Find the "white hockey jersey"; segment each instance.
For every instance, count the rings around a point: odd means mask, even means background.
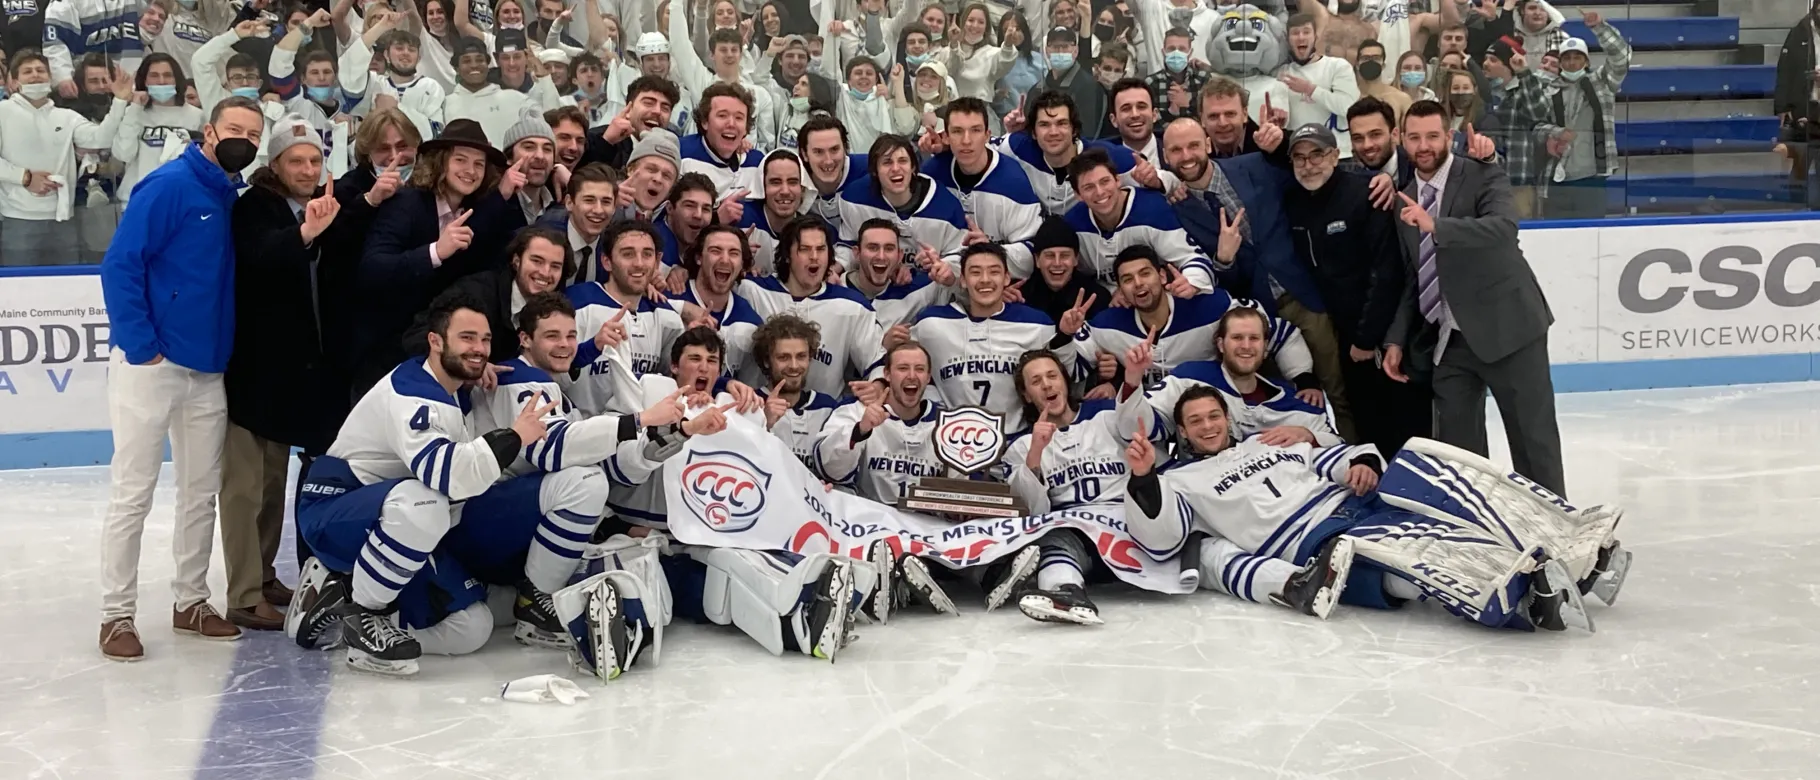
[[[751,303],[734,292],[727,305],[720,311],[709,311],[715,316],[718,331],[725,349],[722,363],[723,373],[756,388],[762,380],[762,370],[751,357],[752,334],[764,323]],[[669,296],[670,305],[681,314],[682,303],[701,305],[696,282],[690,281],[683,293]]]
[[[594,338],[604,324],[621,311],[621,305],[608,294],[600,281],[572,285],[565,292],[576,310],[577,333],[580,340],[574,362],[578,374],[564,388],[575,405],[591,416],[607,413],[632,414],[643,410],[637,379],[648,374],[668,374],[670,345],[684,328],[680,315],[672,308],[642,298],[635,311],[628,312],[620,322],[626,327],[628,362],[615,361],[595,344]]]
[[[936,284],[921,269],[912,273],[909,283],[889,285],[870,301],[882,330],[887,330],[898,324],[907,324],[925,308],[947,304],[953,297],[953,288]],[[848,287],[864,296],[865,292],[852,283],[858,271],[850,269],[847,275]]]
[[[923,476],[941,476],[945,468],[936,455],[934,437],[940,405],[928,400],[923,401],[918,415],[913,419],[899,418],[887,405],[887,419],[857,442],[852,439],[866,407],[856,400],[850,400],[833,410],[827,422],[825,433],[816,446],[816,462],[812,469],[834,483],[872,500],[892,504]]]
[[[1159,334],[1153,352],[1154,366],[1138,383],[1146,386],[1159,380],[1178,366],[1195,361],[1217,361],[1219,357],[1215,336],[1221,316],[1234,307],[1249,307],[1265,313],[1269,324],[1267,353],[1286,377],[1291,378],[1313,372],[1312,358],[1300,331],[1287,320],[1272,316],[1253,300],[1233,297],[1223,289],[1216,288],[1212,292],[1181,300],[1165,293],[1164,303],[1170,310],[1170,318]],[[1082,349],[1082,361],[1093,361],[1101,351],[1122,357],[1127,350],[1149,337],[1135,308],[1107,308],[1090,321],[1088,330],[1091,347]],[[1084,365],[1083,372],[1092,368]]]
[[[668,528],[662,476],[655,473],[664,464],[646,458],[641,447],[621,447],[606,463],[609,485],[608,508],[620,518],[629,523],[660,529]],[[676,382],[667,376],[647,375],[640,378],[641,408],[653,406],[678,388]],[[762,429],[766,420],[761,409],[743,416]],[[724,406],[734,402],[732,396],[725,392],[714,395],[713,406]],[[691,419],[706,411],[709,405],[687,407],[684,417]],[[738,411],[728,411],[727,416],[739,415]]]
[[[1080,244],[1080,266],[1096,275],[1109,290],[1117,287],[1112,265],[1119,252],[1130,246],[1149,245],[1167,262],[1174,266],[1198,289],[1204,292],[1214,290],[1214,265],[1181,226],[1171,205],[1163,194],[1147,189],[1125,186],[1123,215],[1118,225],[1103,231],[1095,222],[1086,204],[1077,203],[1067,211],[1066,220],[1078,235]]]
[[[841,404],[834,397],[805,389],[799,397],[797,404],[789,409],[770,429],[773,434],[786,443],[801,462],[819,474],[816,462],[816,446],[823,434],[832,413]],[[769,398],[768,389],[758,391],[762,397]]]
[[[1039,473],[1032,473],[1026,463],[1031,443],[1029,431],[1017,434],[1008,444],[1003,460],[1013,490],[1023,499],[1033,515],[1092,503],[1122,501],[1129,472],[1123,454],[1142,422],[1149,438],[1161,442],[1164,432],[1156,414],[1141,397],[1134,396],[1123,400],[1083,400],[1073,423],[1058,429],[1042,453]]]
[[[773,225],[765,210],[763,200],[747,199],[743,203],[744,209],[739,220],[734,226],[745,234],[752,257],[751,273],[760,276],[775,276],[775,260],[779,239],[777,231],[782,229],[783,225]]]
[[[1234,388],[1222,365],[1216,361],[1196,361],[1177,366],[1171,374],[1145,388],[1147,397],[1155,409],[1172,425],[1176,401],[1186,389],[1199,385],[1215,387],[1226,400],[1233,440],[1247,438],[1265,429],[1283,426],[1300,426],[1312,432],[1320,445],[1329,446],[1342,442],[1323,410],[1306,403],[1296,397],[1294,388],[1280,381],[1260,376],[1260,386],[1271,394],[1259,403],[1248,402]]]
[[[1027,132],[1019,132],[993,139],[993,148],[1019,162],[1027,176],[1027,182],[1048,214],[1063,215],[1080,201],[1069,179],[1066,166],[1058,170],[1048,166],[1038,142]],[[1136,157],[1130,150],[1112,141],[1083,142],[1076,139],[1077,152],[1088,147],[1099,148],[1108,152],[1122,184],[1129,186],[1140,186],[1130,174],[1136,164]]]
[[[420,73],[403,83],[395,82],[390,75],[371,72],[373,53],[361,38],[355,37],[346,47],[340,57],[339,76],[343,91],[363,97],[351,113],[363,117],[368,116],[378,95],[389,95],[397,101],[398,108],[410,119],[422,138],[429,139],[439,136],[444,125],[443,112],[447,95],[439,82]]]
[[[1148,518],[1128,495],[1126,502],[1127,526],[1134,540],[1154,556],[1165,559],[1179,553],[1187,534],[1196,530],[1223,537],[1249,553],[1293,562],[1305,536],[1319,527],[1352,492],[1344,483],[1355,458],[1379,455],[1372,445],[1319,446],[1301,443],[1285,447],[1270,446],[1254,439],[1239,442],[1213,457],[1167,463],[1158,473],[1163,492],[1159,518]]]
[[[514,463],[506,469],[506,477],[519,476],[538,471],[555,472],[569,466],[601,464],[627,442],[636,442],[640,433],[635,415],[604,415],[588,417],[565,397],[555,377],[518,357],[501,364],[513,370],[499,374],[499,384],[492,392],[474,389],[476,429],[481,431],[510,427],[526,403],[542,405],[558,400],[559,406],[546,417],[547,432],[546,437],[523,448]]]
[[[933,247],[937,254],[959,272],[959,255],[968,228],[965,213],[959,201],[947,188],[939,186],[925,174],[917,174],[928,186],[928,193],[909,217],[905,218],[879,195],[869,175],[855,180],[842,189],[838,205],[840,213],[839,243],[836,248],[836,259],[843,268],[851,268],[858,227],[870,218],[883,218],[899,224],[901,246],[912,251],[923,245]]]
[[[848,154],[839,185],[834,192],[823,193],[818,190],[806,170],[803,183],[805,188],[798,214],[813,213],[819,215],[832,226],[837,237],[842,236],[843,222],[839,205],[841,193],[856,180],[866,178],[868,174],[868,156],[863,154]]]
[[[1055,323],[1045,314],[1024,304],[1006,303],[998,314],[983,318],[970,317],[961,302],[924,309],[910,329],[913,337],[926,348],[931,358],[932,384],[949,404],[957,406],[979,406],[989,411],[1005,415],[1007,432],[1023,429],[1022,402],[1015,391],[1016,365],[1024,351],[1049,348],[1058,335]],[[1070,338],[1053,350],[1064,368],[1077,364],[1075,340]]]
[[[816,294],[798,300],[776,277],[741,280],[736,292],[747,299],[762,318],[767,319],[782,313],[793,314],[818,325],[821,341],[820,349],[813,356],[806,382],[807,389],[837,397],[847,394],[847,381],[863,377],[881,360],[883,335],[873,311],[864,297],[848,287],[823,284]]]
[[[700,173],[712,180],[717,190],[716,204],[738,189],[745,189],[753,199],[762,199],[764,190],[762,168],[764,153],[755,148],[749,151],[734,164],[722,159],[718,159],[706,143],[705,137],[699,134],[691,134],[680,138],[681,174]]]
[[[957,184],[958,166],[951,151],[931,156],[921,171],[956,197],[964,212],[987,237],[1005,247],[1011,276],[1016,280],[1028,279],[1034,271],[1033,251],[1030,242],[1042,224],[1044,210],[1023,167],[1010,157],[988,148],[989,163],[979,183],[969,190]]]
[[[496,456],[481,436],[492,428],[482,428],[473,417],[472,388],[464,388],[452,394],[437,381],[422,357],[413,358],[395,368],[356,403],[326,454],[344,461],[363,486],[390,479],[414,479],[454,501],[463,501],[485,491],[503,475]]]
[[[44,39],[43,54],[49,63],[52,83],[73,80],[74,66],[87,52],[103,53],[129,73],[135,72],[146,51],[138,28],[141,4],[130,0],[54,0],[44,7]],[[16,52],[6,52],[10,58]]]

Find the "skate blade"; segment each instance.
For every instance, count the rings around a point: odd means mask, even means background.
[[[1592,588],[1592,594],[1608,606],[1614,606],[1632,563],[1633,553],[1615,545],[1609,563],[1609,568],[1596,579]]]
[[[1590,633],[1596,632],[1592,617],[1585,607],[1584,598],[1567,573],[1565,568],[1559,561],[1549,560],[1544,566],[1543,572],[1550,587],[1558,587],[1560,594],[1564,597],[1559,609],[1559,615],[1565,627],[1578,627]],[[1565,583],[1559,586],[1555,583]]]
[[[566,633],[558,634],[540,629],[533,625],[524,621],[517,621],[514,632],[514,638],[519,644],[536,648],[567,651],[572,645]]]
[[[883,541],[873,542],[868,558],[878,571],[878,576],[875,588],[865,606],[865,613],[868,618],[882,625],[887,624],[889,619],[896,586],[896,561],[889,548]]]
[[[1318,591],[1311,605],[1314,616],[1324,621],[1328,618],[1339,601],[1347,583],[1354,557],[1354,545],[1351,539],[1342,537],[1335,544],[1329,565],[1333,575],[1333,584]]]
[[[811,654],[815,657],[833,662],[844,642],[849,615],[843,604],[838,604],[829,610],[828,619],[821,632],[816,645]],[[842,561],[837,561],[830,567],[827,591],[836,594],[851,592],[851,574]]]
[[[1103,625],[1104,621],[1096,614],[1082,610],[1057,610],[1049,600],[1037,595],[1031,595],[1020,599],[1018,603],[1019,610],[1028,617],[1041,622],[1062,623],[1080,625]]]
[[[590,593],[587,608],[591,614],[589,618],[596,628],[591,637],[596,665],[595,676],[607,681],[615,679],[624,671],[624,655],[627,644],[625,628],[621,620],[617,593],[609,583],[603,582],[601,587]]]
[[[390,677],[410,677],[419,673],[419,663],[417,659],[409,659],[397,661],[388,661],[377,659],[367,655],[350,652],[347,657],[347,665],[356,671]]]
[[[940,614],[959,615],[958,607],[934,579],[926,564],[916,559],[907,559],[904,563],[902,576],[917,596]]]
[[[994,611],[1008,600],[1012,593],[1035,573],[1040,557],[1040,551],[1033,546],[1022,551],[1014,558],[1011,569],[1006,578],[989,593],[986,611]]]

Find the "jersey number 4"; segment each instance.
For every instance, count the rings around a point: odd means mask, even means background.
[[[428,405],[420,406],[411,418],[409,422],[410,428],[415,431],[422,431],[430,429],[430,418]]]

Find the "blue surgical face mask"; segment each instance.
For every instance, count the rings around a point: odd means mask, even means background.
[[[913,55],[905,54],[905,61],[906,64],[912,72],[930,60],[931,54],[927,53]]]
[[[258,88],[254,87],[238,87],[230,90],[232,95],[238,97],[242,97],[253,100],[258,100],[260,96]]]
[[[397,169],[397,173],[401,180],[408,183],[410,179],[413,167],[413,165],[406,165]]]
[[[1577,70],[1570,70],[1564,69],[1560,71],[1559,76],[1562,79],[1569,82],[1576,82],[1586,75],[1586,70],[1584,68]]]
[[[1422,85],[1426,79],[1426,74],[1421,71],[1405,71],[1400,74],[1400,81],[1404,86],[1413,88]]]
[[[1052,70],[1061,71],[1066,70],[1074,66],[1075,62],[1075,55],[1070,53],[1062,52],[1053,52],[1048,54],[1049,65]]]
[[[1189,58],[1188,53],[1177,50],[1174,50],[1164,53],[1164,63],[1167,69],[1173,73],[1179,73],[1185,70],[1188,64]]]
[[[872,98],[875,93],[870,90],[860,90],[849,86],[848,93],[854,100],[863,102]]]
[[[823,58],[820,56],[812,56],[809,60],[808,66],[810,70],[817,71],[821,69]]]
[[[172,101],[177,96],[177,88],[173,85],[146,85],[146,92],[151,99],[160,103]]]
[[[323,103],[332,101],[336,96],[336,88],[333,86],[311,86],[306,88],[308,96],[312,101]]]
[[[9,95],[4,85],[0,85],[0,100],[5,100]]]

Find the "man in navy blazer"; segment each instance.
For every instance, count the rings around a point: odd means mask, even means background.
[[[416,313],[424,309],[436,295],[464,276],[505,265],[504,245],[526,221],[514,195],[524,183],[523,173],[507,171],[505,155],[490,145],[481,126],[470,120],[455,120],[446,127],[441,137],[421,145],[410,185],[380,207],[356,275],[357,299],[353,338],[353,398],[357,398],[406,357],[400,340]]]
[[[588,163],[577,169],[570,177],[562,206],[550,208],[535,224],[564,235],[574,260],[574,269],[561,287],[605,279],[602,236],[615,215],[618,185],[612,170],[602,163]]]

